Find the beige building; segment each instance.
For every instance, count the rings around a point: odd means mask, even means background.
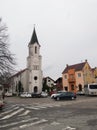
[[[97,84],[97,67],[96,67],[92,69],[93,75],[94,78],[95,76],[95,81]]]
[[[84,62],[72,65],[67,65],[63,72],[62,73],[63,85],[63,89],[67,90],[68,91],[72,91],[77,92],[78,90],[83,91],[84,87],[84,85],[89,83],[93,83],[97,82],[94,75],[95,70],[93,73],[92,69],[87,61],[87,60]]]

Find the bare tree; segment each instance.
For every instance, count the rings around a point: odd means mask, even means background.
[[[15,59],[13,53],[12,55],[9,49],[8,39],[7,28],[5,24],[3,23],[1,17],[0,19],[0,77],[4,76],[6,72],[7,73],[11,73],[14,69],[14,65],[16,65]]]

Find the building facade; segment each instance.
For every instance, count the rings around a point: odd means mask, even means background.
[[[87,61],[87,60],[84,62],[72,65],[67,65],[63,72],[62,71],[63,85],[63,89],[67,90],[65,91],[70,91],[77,92],[79,89],[79,91],[83,91],[84,89],[84,85],[90,83],[95,83],[96,81],[95,77],[94,76],[94,71],[93,73],[92,69]]]
[[[27,67],[23,70],[22,70],[11,77],[11,88],[13,93],[20,93],[18,92],[25,91],[31,93],[40,93],[42,90],[42,82],[43,76],[42,71],[41,67],[42,69],[42,56],[40,54],[40,44],[39,44],[35,29],[36,28],[34,28],[32,36],[30,41],[28,45],[28,54],[29,52],[27,59]]]
[[[63,90],[63,86],[62,77],[60,77],[55,81],[56,85],[56,90],[58,91],[62,91]]]
[[[46,83],[46,85],[47,85],[51,88],[54,86],[55,82],[52,78],[48,76],[48,77],[43,78],[43,79]]]
[[[44,77],[43,80],[43,89],[41,90],[48,92],[50,94],[55,88],[55,81],[51,78],[48,76],[49,77]]]

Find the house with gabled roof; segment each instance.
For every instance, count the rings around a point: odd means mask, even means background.
[[[80,63],[72,65],[66,65],[66,67],[62,73],[63,88],[67,91],[71,91],[76,92],[79,90],[79,91],[83,91],[84,89],[84,85],[89,83],[93,83],[96,82],[95,77],[94,77],[92,69],[86,59],[85,62]]]
[[[42,91],[48,92],[48,94],[51,94],[55,87],[55,82],[51,77],[47,76],[48,77],[44,77],[43,80],[43,86]]]
[[[62,77],[60,77],[55,81],[56,85],[56,90],[58,91],[62,91],[63,90]]]
[[[52,78],[48,76],[43,78],[43,82],[45,82],[48,87],[49,85],[49,88],[52,88],[53,87],[55,83],[54,79],[52,79]]]

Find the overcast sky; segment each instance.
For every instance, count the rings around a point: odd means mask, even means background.
[[[10,44],[10,49],[13,54],[15,54],[17,61],[18,67],[17,65],[17,70],[20,70],[26,68],[28,52],[28,44],[31,38],[34,26],[35,23],[35,26],[38,39],[38,40],[41,46],[40,51],[41,56],[42,54],[42,65],[43,75],[45,76],[49,76],[55,80],[60,76],[62,76],[62,72],[66,66],[66,64],[70,65],[83,62],[84,62],[86,58],[91,67],[96,67],[97,65],[97,0],[0,0],[0,17],[2,17],[3,22],[7,24]]]

